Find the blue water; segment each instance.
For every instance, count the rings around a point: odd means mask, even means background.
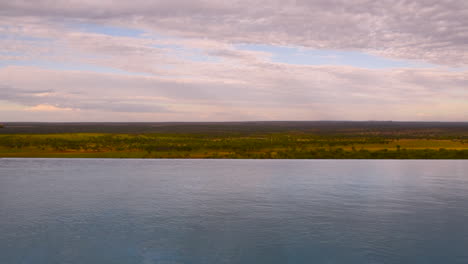
[[[441,263],[468,263],[468,161],[272,160],[147,160],[51,159],[0,159],[0,263],[68,264],[201,263],[308,263],[400,263],[416,264]]]

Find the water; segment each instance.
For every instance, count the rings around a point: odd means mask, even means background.
[[[68,264],[199,263],[403,263],[413,264],[424,263],[468,263],[468,161],[270,160],[130,160],[36,159],[0,159],[0,263]]]

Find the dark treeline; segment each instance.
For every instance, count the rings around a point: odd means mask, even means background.
[[[380,121],[353,122],[349,121],[274,121],[266,122],[173,122],[139,123],[20,123],[6,122],[4,128],[0,129],[0,134],[41,134],[64,133],[106,133],[129,134],[154,133],[185,134],[218,135],[246,135],[272,133],[302,133],[320,135],[344,135],[348,137],[360,137],[364,135],[371,137],[400,138],[457,138],[464,137],[468,140],[468,122],[402,122]]]

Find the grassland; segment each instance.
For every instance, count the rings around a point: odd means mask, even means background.
[[[37,123],[7,124],[0,131],[0,157],[56,157],[79,158],[201,158],[314,159],[468,159],[468,125],[464,123],[407,123],[379,122],[269,122],[258,123],[162,123],[114,124],[110,123],[100,124],[47,124]]]

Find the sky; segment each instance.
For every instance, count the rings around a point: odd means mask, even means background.
[[[223,121],[282,120],[384,120],[407,121],[468,121],[468,0],[309,0],[131,0],[0,0],[0,122],[17,121],[72,122],[131,121]]]

